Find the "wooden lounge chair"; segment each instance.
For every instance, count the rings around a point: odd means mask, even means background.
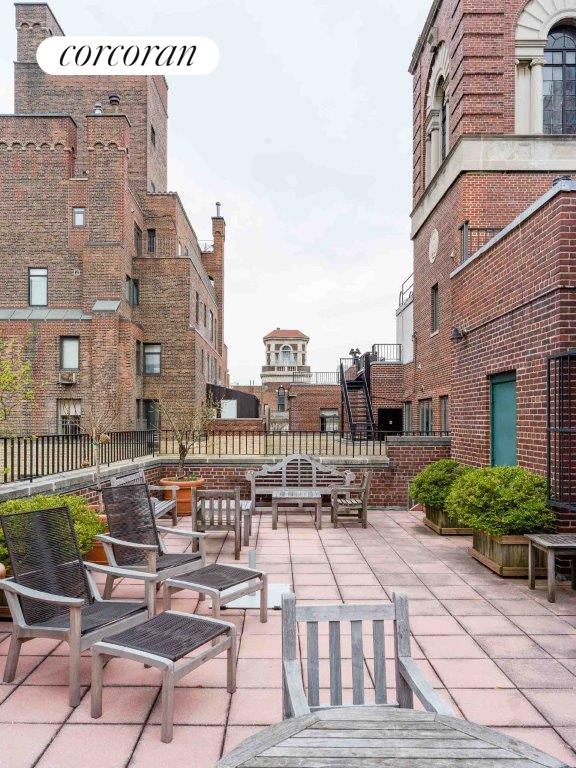
[[[156,587],[169,578],[191,573],[205,565],[205,538],[202,533],[159,526],[155,517],[147,484],[125,485],[102,489],[102,501],[108,524],[109,534],[103,534],[96,537],[103,545],[110,565],[128,570],[147,571],[155,576]],[[162,538],[168,534],[186,538],[191,542],[199,542],[199,552],[170,553],[166,549]],[[105,598],[111,595],[115,578],[113,573],[106,578]],[[151,605],[151,614],[155,610]]]
[[[82,652],[109,635],[129,629],[149,619],[149,601],[114,601],[102,599],[92,574],[97,573],[142,580],[147,587],[148,596],[153,593],[153,575],[145,573],[89,563],[82,560],[69,509],[62,508],[16,513],[0,516],[0,521],[9,553],[13,576],[0,581],[0,589],[5,590],[13,621],[12,635],[4,673],[4,683],[10,683],[14,680],[22,644],[31,638],[44,637],[67,641],[70,649],[69,674],[69,706],[77,706],[80,701],[80,665]]]
[[[344,640],[351,643],[352,701],[345,704],[359,705],[372,704],[413,709],[414,693],[427,711],[445,714],[453,714],[452,710],[432,688],[411,656],[408,604],[405,595],[395,594],[392,603],[368,605],[296,605],[295,595],[291,593],[282,597],[283,677],[283,713],[285,718],[309,714],[314,710],[342,706],[342,656],[341,647]],[[330,692],[330,704],[320,702],[319,622],[328,622]],[[396,702],[387,702],[384,620],[393,620],[395,647],[395,674]],[[365,675],[363,622],[370,622],[372,627],[374,658],[374,702],[365,702]],[[298,653],[298,622],[306,622],[307,676],[307,689],[305,692]],[[346,621],[351,623],[350,641],[341,638],[341,624]]]
[[[171,515],[173,527],[178,524],[177,505],[177,486],[159,486],[148,483],[143,469],[138,469],[111,478],[111,486],[115,487],[127,485],[134,485],[147,484],[149,492],[161,492],[163,497],[157,498],[151,493],[150,498],[153,507],[153,511],[156,518],[159,518]],[[170,498],[164,499],[164,492],[170,492]]]
[[[332,522],[336,528],[341,520],[349,519],[354,519],[360,522],[363,528],[367,528],[368,518],[368,500],[372,475],[372,471],[369,470],[364,473],[360,484],[333,488],[331,492],[331,504]]]

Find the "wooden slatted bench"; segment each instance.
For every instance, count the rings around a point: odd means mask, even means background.
[[[261,497],[266,496],[270,497],[275,491],[297,488],[303,490],[321,490],[322,496],[328,500],[326,507],[330,504],[331,488],[351,485],[355,478],[355,474],[350,471],[339,471],[335,467],[322,464],[308,455],[298,454],[291,454],[275,464],[263,466],[261,470],[247,472],[246,477],[251,483],[251,498],[252,510],[271,511],[272,506],[263,503]]]

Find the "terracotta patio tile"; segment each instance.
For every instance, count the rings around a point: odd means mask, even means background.
[[[44,638],[34,638],[24,643],[21,650],[20,657],[28,655],[39,655],[44,656],[52,652],[60,645],[63,645],[58,641],[51,640]],[[9,645],[9,635],[0,644],[0,657],[4,656],[8,653]],[[66,653],[68,652],[66,645]]]
[[[139,726],[83,724],[65,724],[56,737],[37,765],[40,768],[77,768],[80,759],[83,768],[116,768],[126,763],[129,758],[140,731]]]
[[[455,619],[449,616],[413,616],[410,620],[410,625],[412,633],[417,637],[427,635],[438,635],[442,636],[451,635],[463,635],[466,633]]]
[[[461,577],[454,573],[450,572],[433,573],[421,572],[418,575],[421,581],[428,586],[434,585],[435,586],[445,586],[449,585],[456,586],[464,586],[465,584]]]
[[[336,575],[336,581],[339,586],[354,586],[358,585],[365,586],[372,586],[379,587],[379,582],[375,576],[367,573],[355,574],[345,574],[341,573]]]
[[[422,582],[416,574],[410,572],[402,573],[394,572],[388,573],[377,571],[377,579],[379,583],[386,586],[390,585],[403,586],[409,586],[422,587],[424,586]]]
[[[576,628],[562,619],[552,616],[513,616],[514,623],[529,635],[557,635],[576,634]],[[576,645],[576,637],[574,641]]]
[[[295,590],[296,596],[299,599],[326,600],[338,601],[340,598],[339,592],[336,586],[296,586]]]
[[[502,600],[498,599],[494,599],[490,602],[506,616],[530,616],[535,615],[550,616],[550,612],[545,606],[534,600],[524,599]]]
[[[294,583],[296,587],[309,586],[315,585],[320,586],[328,586],[335,587],[335,579],[333,575],[329,573],[322,573],[320,574],[310,574],[294,575]]]
[[[523,741],[571,766],[576,766],[576,755],[554,729],[548,728],[506,727],[508,728],[499,728],[498,730],[516,739]]]
[[[465,636],[452,636],[422,636],[418,638],[418,643],[427,658],[432,659],[462,659],[485,658],[486,654],[482,650],[471,637]]]
[[[250,689],[240,690],[233,693],[228,722],[232,725],[267,725],[282,721],[282,697],[280,689],[267,690],[261,689]]]
[[[68,686],[19,686],[0,706],[0,722],[51,723],[63,722],[71,710],[68,704]]]
[[[237,682],[238,688],[274,688],[281,687],[282,683],[282,664],[281,659],[262,659],[240,658],[238,662],[237,675]]]
[[[270,635],[272,636],[258,635],[253,636],[247,635],[242,637],[240,645],[239,654],[239,658],[265,658],[280,659],[282,656],[282,646],[281,635]]]
[[[102,716],[98,719],[98,723],[141,724],[146,720],[160,688],[139,686],[125,687],[112,687],[104,686],[103,691],[103,699]],[[68,722],[73,723],[93,723],[90,713],[90,704],[91,696],[89,691],[83,698],[80,704],[72,713]]]
[[[259,726],[229,726],[226,730],[225,742],[224,744],[223,755],[226,755],[248,738],[253,735],[260,732],[263,729]]]
[[[230,698],[230,694],[224,689],[207,688],[203,689],[183,686],[175,688],[174,707],[174,723],[186,725],[221,725],[225,724]],[[150,716],[149,724],[160,724],[161,720],[160,699],[158,699]]]
[[[472,635],[521,635],[522,631],[504,616],[468,616],[466,617],[460,617],[459,620],[465,629]]]
[[[392,585],[386,585],[385,589],[391,599],[394,592],[395,593],[400,593],[405,595],[410,600],[429,600],[434,598],[434,596],[426,586],[408,586],[394,584]]]
[[[573,750],[576,750],[576,727],[558,727],[557,730],[560,735]]]
[[[443,604],[453,616],[488,616],[499,615],[498,610],[483,598],[478,599],[442,599]]]
[[[563,659],[576,659],[576,643],[574,637],[570,635],[539,635],[533,635],[534,641],[546,651],[556,658]]]
[[[26,768],[33,765],[42,752],[48,745],[60,726],[56,724],[35,724],[14,723],[2,725],[2,740],[0,750],[0,766],[8,768]]]
[[[545,650],[538,644],[531,639],[524,635],[494,636],[487,635],[477,637],[477,642],[491,658],[500,659],[528,659],[549,658]]]
[[[568,690],[567,689],[524,689],[523,693],[542,714],[551,725],[556,726],[576,726],[576,689]]]
[[[382,587],[378,586],[340,586],[340,590],[343,599],[349,601],[358,599],[359,600],[380,600],[388,602],[388,595]]]
[[[224,726],[191,726],[175,725],[173,741],[167,745],[160,741],[160,726],[149,725],[144,729],[128,768],[158,768],[158,766],[186,766],[186,768],[214,768],[219,758],[224,734]]]
[[[56,685],[60,686],[68,684],[69,666],[69,656],[49,656],[44,659],[28,676],[24,681],[24,685]],[[81,662],[81,669],[80,678],[83,685],[90,685],[91,665],[91,659],[88,657],[82,657]]]
[[[498,727],[519,725],[528,726],[543,726],[547,725],[545,720],[520,691],[512,689],[500,690],[475,689],[452,689],[451,694],[466,719],[479,724]]]
[[[27,656],[21,655],[18,662],[14,684],[19,684],[39,665],[43,662],[44,656]],[[6,657],[0,657],[0,681],[2,678],[4,673]]]
[[[491,659],[434,659],[432,665],[446,688],[512,688],[513,684]]]
[[[525,659],[499,659],[498,665],[518,688],[532,688],[536,689],[563,688],[576,689],[576,677],[568,672],[565,666],[553,659],[532,659],[527,663]]]
[[[448,615],[447,609],[443,606],[441,602],[437,600],[415,600],[410,603],[409,610],[411,616],[439,616]]]
[[[473,600],[478,598],[479,594],[472,587],[465,585],[452,585],[444,586],[430,585],[429,588],[437,598],[441,599],[464,600]]]

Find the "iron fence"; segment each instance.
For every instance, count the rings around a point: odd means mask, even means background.
[[[369,437],[336,431],[317,432],[313,431],[298,431],[258,432],[215,429],[206,433],[188,433],[189,457],[280,456],[298,453],[330,457],[386,456],[386,444],[390,438],[400,436],[415,437],[420,436],[435,437],[449,434],[445,432],[415,432],[397,433],[373,432]],[[0,438],[0,483],[29,480],[95,466],[95,446],[88,434],[70,435],[14,436]],[[102,465],[156,455],[178,455],[178,441],[170,430],[153,431],[135,430],[109,433],[110,441],[100,446]]]

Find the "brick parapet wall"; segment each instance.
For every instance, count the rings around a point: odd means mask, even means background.
[[[406,507],[408,499],[407,489],[410,478],[430,462],[450,456],[450,440],[446,438],[391,438],[388,448],[388,460],[384,457],[361,457],[357,458],[323,457],[319,461],[342,470],[351,470],[357,474],[366,469],[373,470],[373,479],[369,503],[373,506],[391,506]],[[205,457],[187,461],[186,468],[197,473],[206,479],[206,487],[215,489],[239,486],[243,497],[248,498],[250,488],[245,476],[247,471],[260,469],[263,465],[277,462],[283,457],[236,457],[226,458]],[[77,493],[86,497],[92,503],[97,501],[94,470],[82,470],[55,477],[47,477],[28,483],[17,483],[0,487],[0,501],[43,493]],[[103,484],[108,484],[109,477],[136,467],[144,467],[149,482],[155,482],[162,477],[175,477],[177,458],[149,458],[132,463],[128,462],[102,469]]]

